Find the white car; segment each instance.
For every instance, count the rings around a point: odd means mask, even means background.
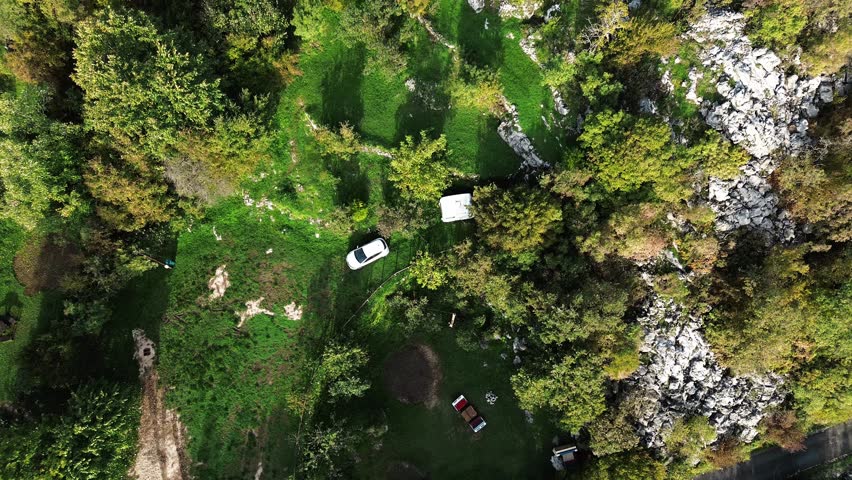
[[[388,255],[390,251],[386,241],[382,238],[378,238],[348,253],[346,261],[350,269],[355,270],[359,269]]]
[[[442,216],[442,221],[446,223],[469,219],[473,217],[468,207],[472,204],[472,195],[468,193],[460,194],[442,197],[439,202]]]

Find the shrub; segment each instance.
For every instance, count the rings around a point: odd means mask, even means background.
[[[774,49],[785,49],[794,44],[799,35],[807,24],[807,13],[804,2],[800,0],[772,0],[762,5],[753,7],[746,12],[747,24],[747,31],[752,41],[759,45],[770,47]]]

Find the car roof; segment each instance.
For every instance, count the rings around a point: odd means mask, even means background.
[[[466,219],[471,217],[468,207],[472,204],[472,195],[469,193],[460,194],[442,197],[439,202],[442,214],[442,218],[447,219]]]
[[[374,240],[361,247],[367,257],[371,257],[381,252],[385,249],[385,243],[382,238],[378,238]]]

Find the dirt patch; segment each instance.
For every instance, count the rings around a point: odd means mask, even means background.
[[[50,239],[30,239],[17,253],[14,259],[14,270],[16,278],[25,288],[25,295],[33,295],[44,290],[55,290],[61,287],[63,278],[79,266],[83,259],[82,254],[76,246],[70,245],[59,246]]]
[[[234,312],[241,318],[237,326],[238,329],[242,327],[248,319],[252,318],[260,314],[265,314],[271,316],[275,315],[273,312],[260,306],[264,299],[264,297],[260,297],[259,299],[245,302],[246,310],[242,312]]]
[[[186,432],[176,412],[165,407],[165,391],[159,384],[159,377],[153,365],[154,352],[152,343],[141,330],[135,330],[133,334],[136,345],[134,356],[140,364],[140,371],[143,389],[137,456],[135,461],[128,475],[138,480],[180,480],[189,479],[189,460],[186,450]]]
[[[385,476],[386,480],[427,480],[429,477],[417,467],[407,462],[395,462],[389,466]]]
[[[186,432],[176,412],[165,407],[164,389],[158,385],[159,378],[156,370],[151,370],[143,378],[142,413],[140,423],[137,457],[130,473],[131,477],[141,480],[181,480],[189,478],[189,460],[185,450]]]
[[[229,275],[226,270],[226,265],[223,264],[216,269],[214,276],[208,280],[208,287],[211,291],[208,299],[211,301],[222,298],[231,284],[229,280]]]
[[[438,404],[438,388],[442,375],[439,359],[437,355],[429,346],[422,344],[414,344],[406,347],[399,351],[389,355],[384,364],[384,378],[387,389],[401,402],[408,404],[424,404],[431,409]]]

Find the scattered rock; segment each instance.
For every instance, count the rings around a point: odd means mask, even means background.
[[[744,32],[744,19],[742,14],[724,11],[716,11],[708,14],[691,27],[686,35],[704,46],[700,56],[704,66],[717,75],[716,90],[725,100],[717,104],[698,98],[694,89],[702,74],[695,71],[689,73],[692,84],[688,98],[701,106],[701,111],[710,126],[723,132],[734,143],[741,145],[755,157],[763,158],[780,149],[794,153],[799,151],[810,142],[806,134],[808,123],[802,114],[809,115],[815,111],[817,103],[829,103],[833,93],[833,85],[824,78],[800,79],[796,75],[786,76],[781,67],[781,61],[776,54],[764,48],[754,48]]]
[[[259,306],[264,299],[264,297],[260,297],[259,299],[245,302],[246,310],[242,312],[235,312],[236,315],[239,316],[240,320],[237,326],[238,329],[242,327],[247,320],[262,313],[270,316],[274,316],[274,312]]]
[[[521,19],[523,20],[528,19],[535,15],[542,5],[542,1],[532,0],[526,0],[518,4],[517,0],[513,1],[505,0],[499,0],[498,7],[498,11],[501,17],[511,17]]]
[[[469,5],[476,13],[480,13],[485,7],[485,0],[468,0]]]
[[[706,416],[719,435],[733,435],[745,442],[751,442],[757,434],[757,427],[767,408],[781,403],[784,398],[783,379],[778,375],[734,377],[729,374],[718,364],[710,347],[700,331],[702,321],[684,311],[682,306],[654,297],[645,306],[645,315],[637,319],[645,334],[640,350],[649,360],[622,383],[624,394],[639,395],[638,411],[634,412],[640,437],[645,445],[652,448],[664,447],[663,439],[679,418],[696,415]]]
[[[217,233],[215,225],[212,229],[212,234],[213,232],[214,237],[217,241],[221,241],[223,238],[222,236]]]
[[[549,165],[540,158],[531,141],[523,131],[520,125],[516,107],[504,99],[504,105],[507,111],[508,115],[498,126],[498,135],[512,148],[515,153],[523,159],[522,168],[533,169],[543,168]]]
[[[493,406],[496,402],[498,398],[498,396],[491,391],[488,391],[485,395],[485,399],[488,404]]]
[[[289,319],[294,321],[301,320],[303,314],[303,310],[302,306],[298,306],[294,303],[296,302],[292,302],[284,307],[285,314]]]
[[[155,356],[155,344],[146,336],[144,331],[140,329],[135,329],[131,331],[135,346],[133,357],[139,364],[139,371],[140,377],[144,376],[147,372],[153,368]]]
[[[223,297],[227,289],[231,284],[229,280],[229,273],[225,270],[226,266],[223,264],[217,268],[213,277],[208,282],[208,288],[213,291],[209,296],[209,300],[213,301],[214,300]]]

